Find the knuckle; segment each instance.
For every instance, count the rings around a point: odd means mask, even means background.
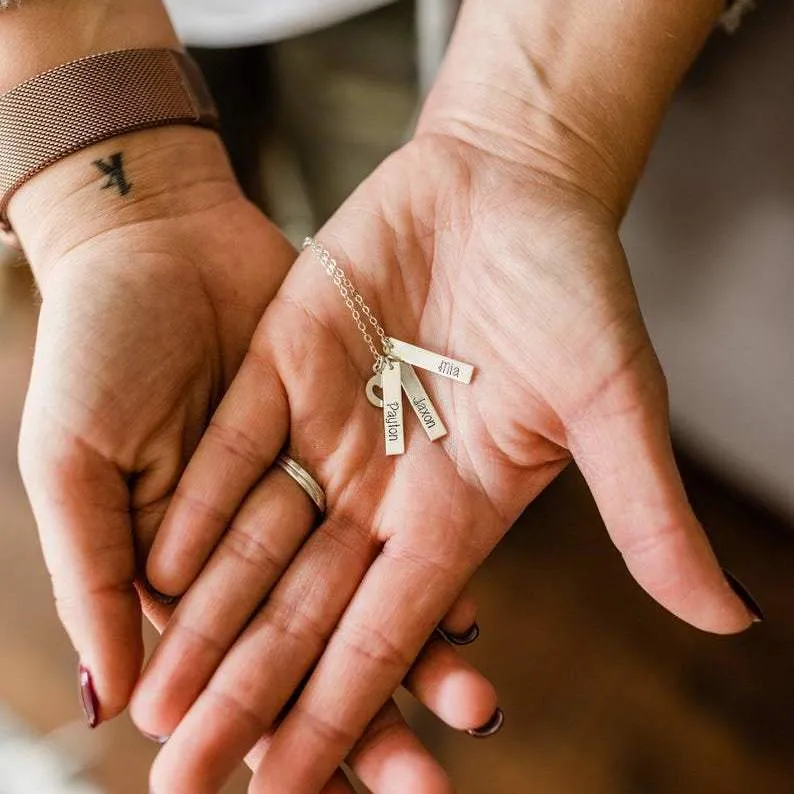
[[[229,520],[230,516],[229,512],[218,507],[195,493],[185,483],[180,483],[175,489],[172,502],[179,503],[188,514],[196,514],[190,517],[192,521],[206,521],[225,526]]]
[[[451,586],[456,584],[459,590],[458,573],[462,567],[463,557],[474,551],[467,548],[466,541],[456,532],[443,531],[434,536],[432,544],[426,544],[428,548],[415,548],[409,544],[391,541],[385,544],[381,554],[402,567],[412,569],[424,577]]]
[[[368,529],[357,522],[340,514],[336,513],[327,517],[316,531],[317,535],[322,535],[342,550],[357,558],[370,554],[376,543],[373,533]]]
[[[244,565],[257,571],[264,579],[269,581],[275,577],[283,570],[287,561],[272,550],[264,537],[257,536],[253,531],[247,530],[238,524],[233,524],[229,532],[225,535],[220,547],[221,552],[229,555]]]
[[[261,674],[247,677],[238,674],[235,679],[233,688],[228,688],[221,684],[212,684],[207,688],[206,693],[222,713],[229,715],[231,720],[241,725],[254,740],[259,739],[270,731],[273,722],[256,708],[256,704],[261,703],[264,683]]]
[[[349,620],[342,623],[337,630],[336,636],[348,653],[360,657],[384,671],[398,671],[403,672],[409,669],[413,660],[398,644],[383,631],[376,627]]]
[[[300,700],[293,706],[293,714],[301,719],[312,732],[320,738],[324,747],[331,747],[350,748],[354,746],[359,735],[337,718],[330,716],[324,716],[316,712],[313,707],[306,705]]]
[[[268,603],[266,615],[268,624],[282,639],[289,639],[316,655],[324,646],[330,634],[329,630],[305,608],[300,606],[283,601],[278,596],[274,596]]]
[[[208,442],[214,447],[218,447],[225,453],[241,461],[247,466],[253,469],[257,469],[263,466],[265,461],[262,451],[262,445],[246,431],[241,428],[226,424],[218,420],[214,420],[207,429],[206,434]]]
[[[686,552],[688,533],[686,528],[681,522],[669,517],[662,517],[658,520],[649,522],[646,529],[635,529],[616,539],[616,545],[624,558],[630,558],[637,563],[667,557],[675,557]]]
[[[228,649],[226,644],[213,636],[211,632],[201,627],[201,624],[195,625],[177,612],[172,617],[169,627],[173,640],[188,648],[193,648],[194,652],[199,652],[201,656],[207,655],[215,659],[222,658]]]

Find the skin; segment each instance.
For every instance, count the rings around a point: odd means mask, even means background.
[[[337,296],[312,258],[302,256],[273,300],[292,253],[272,227],[242,200],[212,134],[184,129],[142,133],[75,155],[32,180],[13,200],[10,216],[35,270],[44,301],[34,368],[20,443],[20,463],[38,522],[61,616],[97,684],[103,718],[125,706],[140,670],[140,611],[133,584],[147,555],[149,580],[162,592],[186,595],[132,701],[134,720],[150,734],[173,734],[152,771],[153,791],[213,792],[245,754],[258,769],[252,792],[349,791],[337,769],[348,757],[373,790],[449,791],[449,783],[387,704],[401,680],[454,727],[475,727],[496,705],[492,691],[456,658],[443,665],[428,640],[473,573],[527,503],[573,458],[584,472],[616,544],[642,587],[672,612],[702,629],[726,633],[746,629],[752,618],[728,586],[683,493],[670,448],[664,381],[639,313],[616,230],[667,100],[717,12],[716,2],[672,3],[626,10],[621,3],[486,3],[468,2],[455,45],[413,142],[381,167],[321,233],[390,333],[473,362],[479,373],[469,388],[423,379],[453,433],[433,446],[413,426],[404,459],[383,457],[379,415],[362,396],[372,362]],[[39,5],[25,37],[0,39],[0,47],[36,73],[41,31],[53,33],[45,60],[59,63],[75,55],[63,28],[79,9],[78,49],[148,41],[149,1],[126,5],[123,27],[118,4],[61,3],[52,17]],[[301,492],[266,472],[287,438],[329,492],[329,514],[313,533]],[[122,148],[132,191],[124,203],[104,190],[94,159],[108,160]],[[215,620],[205,607],[213,600],[234,620]],[[169,616],[144,603],[161,627]]]
[[[274,226],[243,197],[231,171],[223,145],[214,133],[182,126],[123,135],[71,155],[35,177],[13,196],[9,215],[35,275],[42,299],[33,370],[18,443],[20,468],[34,511],[60,617],[97,690],[100,721],[110,720],[127,706],[142,665],[141,615],[142,609],[161,631],[175,611],[154,602],[141,587],[146,558],[176,484],[220,400],[238,370],[256,325],[295,258],[295,252]],[[159,3],[34,3],[3,18],[0,33],[6,87],[61,62],[93,52],[125,46],[174,46],[175,38]],[[427,781],[441,792],[450,788],[445,774],[413,735],[392,702],[386,705],[347,759],[376,792],[388,792],[382,770]],[[432,703],[440,691],[455,691],[461,727],[474,728],[486,721],[495,707],[494,687],[444,642],[434,640],[405,683],[424,702]],[[450,632],[465,632],[475,619],[476,607],[464,593],[441,623]],[[272,478],[286,496],[293,515],[309,523],[314,519],[308,500],[282,473]],[[327,791],[353,792],[341,771],[336,773]],[[263,729],[259,749],[248,757],[254,769],[268,738]],[[124,169],[109,183],[108,165]]]
[[[531,11],[507,2],[498,10],[475,1],[466,6],[456,42],[412,142],[381,166],[319,234],[390,334],[471,362],[479,371],[468,388],[424,374],[423,379],[452,434],[432,445],[409,418],[406,456],[388,459],[383,453],[382,418],[363,396],[372,361],[338,294],[311,252],[300,257],[255,332],[250,351],[175,493],[149,560],[148,574],[161,590],[195,597],[188,633],[173,623],[133,698],[132,715],[142,729],[178,727],[152,770],[154,791],[212,792],[218,789],[265,724],[277,727],[250,789],[253,794],[318,792],[405,673],[457,593],[533,498],[573,459],[588,481],[610,534],[639,585],[672,613],[706,632],[731,633],[746,629],[754,618],[728,584],[681,487],[670,441],[665,380],[645,329],[618,236],[619,224],[667,99],[716,15],[716,3],[666,5],[660,9],[627,12],[622,3],[539,5]],[[260,583],[270,598],[258,609],[248,586],[221,591],[217,570],[228,562],[235,515],[262,515],[278,498],[262,476],[286,441],[326,487],[330,512],[288,565],[277,549],[286,533],[303,542],[306,525],[257,521],[257,543],[275,563]],[[201,676],[210,683],[188,710],[171,695],[186,676],[179,661],[210,597],[221,599],[226,615],[244,595],[251,601],[239,611],[240,637],[232,644],[210,617],[204,625],[226,655]],[[473,44],[482,40],[499,43],[473,58]],[[299,685],[302,691],[283,719],[276,720]]]
[[[181,473],[219,401],[237,371],[256,324],[296,255],[277,230],[239,193],[218,138],[204,131],[162,130],[156,142],[149,136],[131,136],[101,145],[60,166],[90,174],[93,161],[123,147],[129,181],[135,183],[135,196],[124,209],[136,218],[103,231],[92,228],[83,242],[39,250],[30,246],[42,302],[33,371],[23,417],[20,444],[20,467],[34,510],[60,616],[96,686],[103,722],[125,709],[142,665],[140,595],[149,616],[163,629],[163,615],[139,588],[145,560]],[[486,721],[496,704],[493,687],[439,639],[427,651],[443,657],[440,664],[420,663],[413,675],[433,679],[423,690],[407,684],[430,704],[449,679],[458,693],[460,728],[474,728]],[[374,722],[368,738],[389,727],[390,744],[378,743],[374,790],[380,791],[377,768],[393,762],[408,775],[425,774],[445,791],[446,779],[390,704]],[[270,476],[286,514],[271,519],[302,521],[307,531],[315,517],[309,500],[281,471]],[[164,160],[192,177],[184,191],[158,192]],[[474,606],[464,597],[443,622],[448,630],[463,632],[474,619]],[[100,189],[107,177],[96,168],[81,200],[115,201]],[[58,200],[55,218],[32,212],[38,223],[60,225],[60,215],[78,211]],[[225,573],[227,588],[240,579],[234,570]],[[365,736],[363,762],[372,763]],[[334,786],[341,791],[346,784],[338,775]],[[189,595],[183,607],[197,602]],[[24,221],[19,234],[27,239]]]

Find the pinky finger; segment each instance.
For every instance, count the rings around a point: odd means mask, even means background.
[[[462,657],[456,648],[439,639],[432,639],[425,647],[403,682],[406,689],[427,708],[449,726],[456,730],[465,731],[474,736],[489,735],[494,731],[483,734],[484,728],[491,725],[499,710],[496,690],[489,680]]]

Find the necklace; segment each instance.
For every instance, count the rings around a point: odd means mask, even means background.
[[[335,285],[357,327],[374,358],[373,375],[366,384],[365,391],[369,402],[383,412],[385,450],[387,455],[401,455],[405,452],[403,401],[403,391],[431,443],[447,435],[448,431],[420,380],[414,366],[463,384],[470,384],[475,369],[470,365],[388,336],[379,322],[343,270],[323,245],[311,237],[306,237],[302,248],[311,250]]]

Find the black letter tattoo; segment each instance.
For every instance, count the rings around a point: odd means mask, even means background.
[[[104,174],[108,177],[107,181],[102,187],[103,190],[115,187],[119,190],[120,195],[125,196],[130,192],[132,186],[127,180],[124,172],[123,159],[122,153],[119,152],[111,156],[109,162],[101,160],[95,160],[93,164]]]

